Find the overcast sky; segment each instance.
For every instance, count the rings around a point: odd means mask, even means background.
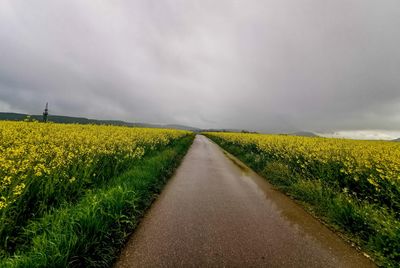
[[[0,110],[40,114],[47,100],[50,105],[50,113],[104,119],[120,119],[133,122],[176,123],[206,128],[231,128],[273,132],[289,132],[301,130],[325,132],[361,130],[375,130],[400,131],[400,0],[394,0],[207,0],[83,1],[79,0],[57,1],[0,0]]]

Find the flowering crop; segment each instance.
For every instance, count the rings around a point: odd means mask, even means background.
[[[381,141],[362,141],[338,139],[301,137],[281,135],[243,134],[235,133],[207,133],[209,137],[219,139],[219,141],[240,147],[244,152],[256,154],[264,160],[259,162],[278,161],[284,163],[308,179],[318,179],[340,188],[345,192],[353,195],[359,199],[382,204],[400,213],[400,143]]]
[[[176,140],[189,134],[185,131],[160,129],[130,128],[126,127],[67,124],[61,124],[29,122],[18,122],[0,121],[0,214],[2,225],[0,229],[0,239],[9,236],[12,229],[22,221],[46,211],[54,205],[58,205],[65,201],[72,202],[80,197],[85,190],[99,184],[122,171],[134,162],[139,160],[146,154],[162,149]]]

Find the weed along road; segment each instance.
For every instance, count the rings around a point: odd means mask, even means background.
[[[322,267],[374,267],[373,263],[345,242],[287,197],[271,187],[268,183],[237,160],[224,152],[219,147],[204,136],[198,135],[184,160],[159,197],[148,212],[126,246],[117,262],[116,267]]]

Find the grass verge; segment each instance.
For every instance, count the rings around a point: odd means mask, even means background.
[[[137,225],[140,219],[166,181],[178,165],[193,141],[193,134],[176,142],[168,148],[144,158],[123,174],[111,179],[100,188],[88,190],[86,194],[80,201],[73,205],[66,204],[47,213],[39,219],[30,222],[25,229],[24,234],[27,245],[17,250],[13,256],[0,260],[0,267],[108,267],[112,265],[127,238]]]
[[[295,167],[283,162],[267,160],[261,153],[250,151],[246,151],[241,147],[214,136],[209,136],[212,140],[218,144],[224,149],[238,158],[282,191],[297,200],[306,207],[306,209],[329,225],[332,228],[343,234],[346,238],[359,246],[373,258],[378,265],[386,267],[399,267],[400,259],[400,222],[393,211],[379,205],[359,200],[344,192],[339,188],[320,179],[314,179],[306,178],[297,172]]]

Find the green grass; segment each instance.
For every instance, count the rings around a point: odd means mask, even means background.
[[[39,218],[48,212],[57,208],[64,203],[72,204],[77,202],[84,196],[88,189],[92,189],[100,186],[107,182],[108,179],[117,176],[128,169],[131,165],[135,165],[137,159],[127,159],[122,163],[117,163],[116,158],[112,159],[109,157],[102,157],[98,163],[89,169],[80,165],[73,166],[74,171],[70,172],[81,179],[73,183],[66,183],[63,179],[58,177],[57,174],[38,179],[27,180],[28,189],[16,202],[6,209],[0,214],[0,218],[3,224],[0,227],[0,241],[7,241],[0,246],[0,256],[9,253],[13,253],[19,247],[24,244],[25,239],[21,235],[28,222]],[[97,172],[97,177],[95,181],[87,179]],[[158,153],[156,149],[155,152],[150,152],[150,154]]]
[[[226,150],[237,157],[269,181],[279,189],[298,201],[308,210],[313,214],[325,222],[334,229],[339,231],[373,257],[377,264],[386,267],[400,267],[400,221],[392,210],[376,204],[360,200],[348,193],[342,191],[340,187],[335,187],[335,184],[323,180],[323,178],[307,178],[297,172],[295,167],[288,164],[274,160],[269,160],[256,151],[244,151],[242,147],[227,142],[214,136],[210,136],[210,138]]]
[[[135,164],[126,172],[119,176],[112,178],[100,187],[87,190],[85,195],[75,204],[67,203],[46,213],[38,219],[30,221],[24,229],[23,238],[25,243],[16,250],[13,256],[7,256],[0,260],[0,267],[108,267],[112,265],[127,238],[137,225],[143,215],[187,151],[193,140],[193,136],[188,136],[176,142],[169,147],[161,151],[147,156]]]

